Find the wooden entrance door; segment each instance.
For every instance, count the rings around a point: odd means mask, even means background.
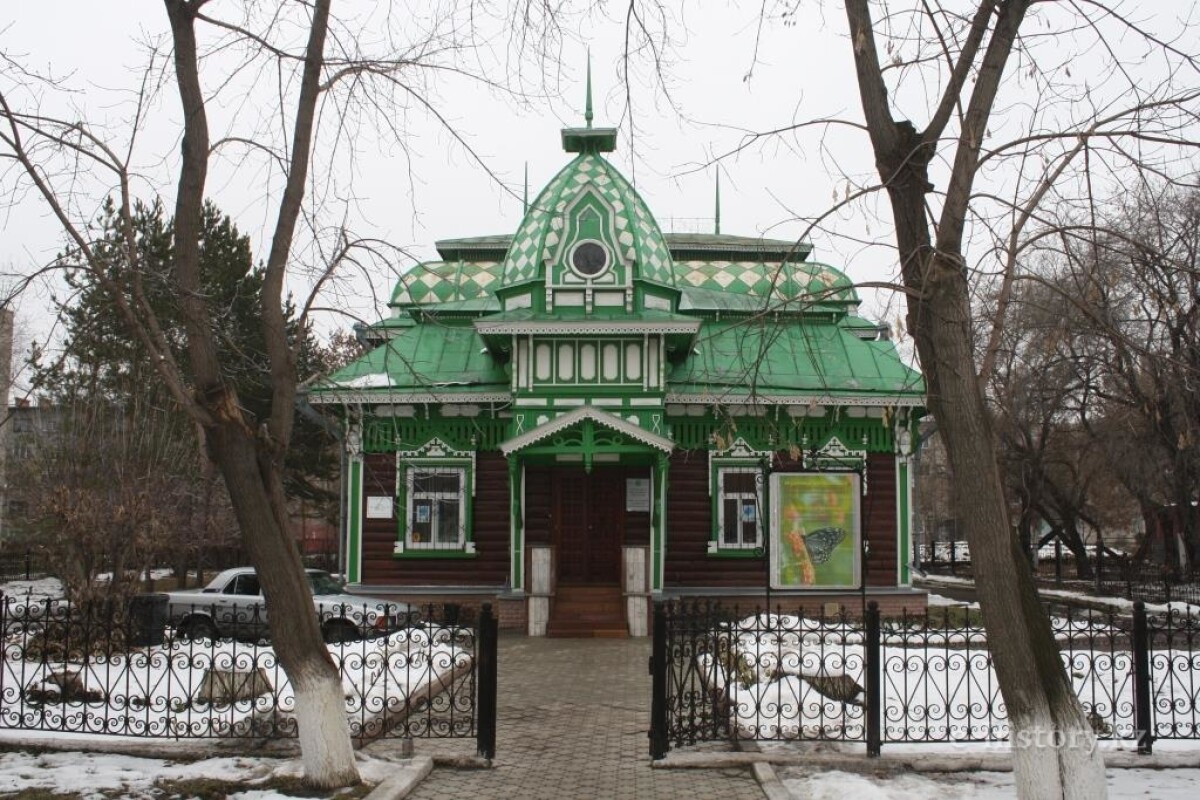
[[[559,582],[563,584],[619,585],[620,567],[620,552],[625,524],[625,470],[617,467],[595,467],[591,474],[575,467],[553,469],[550,481],[553,500],[552,534],[557,554]]]

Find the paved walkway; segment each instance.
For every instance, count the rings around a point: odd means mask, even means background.
[[[491,770],[439,767],[409,795],[415,800],[489,800],[499,798],[560,800],[595,798],[622,800],[743,800],[760,800],[765,796],[748,770],[686,769],[652,769],[649,765],[647,730],[649,721],[650,681],[648,670],[650,639],[605,640],[528,638],[502,634],[499,645],[499,693],[496,759]],[[448,742],[418,740],[417,753],[449,753]]]

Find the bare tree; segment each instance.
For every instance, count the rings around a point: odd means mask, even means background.
[[[1056,235],[1042,238],[1037,249],[1050,265],[1042,280],[1042,292],[1052,296],[1056,314],[1065,333],[1059,348],[1072,366],[1081,398],[1077,418],[1104,453],[1118,479],[1150,515],[1191,508],[1200,488],[1200,352],[1200,196],[1196,189],[1175,188],[1160,181],[1115,199],[1083,225],[1056,229]],[[1164,553],[1172,570],[1190,571],[1200,550],[1200,533],[1194,513],[1177,513],[1176,540]]]
[[[8,163],[13,198],[36,197],[48,207],[69,241],[69,263],[82,266],[108,295],[129,334],[149,356],[161,382],[202,433],[205,448],[224,480],[248,552],[272,607],[310,608],[311,596],[289,528],[289,513],[282,479],[285,455],[293,431],[299,337],[289,325],[285,306],[290,280],[308,289],[297,323],[302,331],[323,296],[343,290],[336,271],[377,265],[393,251],[374,239],[353,235],[344,223],[354,203],[352,186],[359,130],[406,144],[399,119],[405,112],[426,114],[470,155],[483,163],[434,102],[434,76],[452,76],[504,89],[476,57],[475,23],[486,10],[474,3],[419,15],[359,9],[340,19],[330,14],[331,1],[255,4],[210,13],[207,0],[163,0],[170,29],[168,47],[154,44],[129,124],[113,132],[76,116],[73,109],[55,117],[44,100],[67,91],[62,81],[38,75],[0,52],[0,158]],[[240,399],[218,342],[222,312],[204,292],[202,216],[211,173],[230,164],[236,169],[254,167],[267,173],[273,222],[262,268],[261,320],[271,398],[267,411],[254,416]],[[270,622],[277,655],[296,692],[296,713],[307,782],[318,787],[338,787],[358,782],[340,682],[313,614],[272,614]],[[165,87],[174,87],[181,128],[175,157],[174,248],[169,280],[180,305],[186,345],[180,358],[148,299],[133,220],[140,182],[139,138]],[[128,274],[115,281],[90,228],[89,195],[113,196]],[[513,27],[515,55],[552,58],[558,39],[555,29],[522,38]],[[264,86],[273,93],[275,104],[255,105]]]
[[[266,264],[261,304],[262,325],[273,396],[266,419],[250,419],[225,373],[214,332],[216,311],[206,303],[201,272],[202,216],[211,154],[207,100],[200,76],[201,53],[196,34],[206,0],[165,0],[173,50],[174,74],[183,120],[174,214],[175,240],[172,280],[179,299],[186,337],[187,367],[181,366],[147,296],[136,237],[130,163],[133,139],[124,153],[83,122],[14,109],[7,94],[0,95],[0,110],[7,127],[1,137],[7,158],[15,162],[66,231],[74,259],[88,268],[94,281],[106,290],[132,336],[144,347],[169,393],[202,430],[207,450],[223,477],[251,560],[257,569],[265,593],[275,607],[301,609],[312,603],[298,554],[292,542],[282,480],[284,454],[291,435],[296,377],[294,342],[289,339],[283,307],[284,281],[308,176],[329,20],[329,0],[319,0],[312,8],[303,52],[297,56],[300,87],[293,101],[285,180]],[[318,786],[336,787],[358,782],[337,673],[322,640],[315,615],[277,613],[270,622],[279,660],[296,689],[296,711],[307,780]],[[130,273],[127,290],[106,271],[107,260],[75,213],[76,198],[55,179],[61,175],[48,169],[47,157],[65,153],[85,170],[105,170],[116,185],[117,226],[125,233],[124,256]],[[137,109],[138,120],[148,107],[144,102]]]
[[[1111,488],[1100,447],[1081,424],[1081,412],[1090,395],[1079,378],[1079,372],[1069,344],[1075,315],[1063,313],[1061,298],[1054,288],[1041,283],[1026,283],[1011,296],[1009,321],[1004,330],[988,382],[988,393],[999,442],[1002,472],[1018,513],[1015,523],[1023,550],[1030,553],[1046,541],[1058,538],[1070,549],[1079,579],[1090,579],[1093,575],[1083,536],[1083,524],[1100,526],[1091,502],[1096,487]],[[1046,537],[1039,536],[1042,521],[1051,527]]]
[[[172,551],[189,549],[198,541],[210,541],[229,530],[231,519],[226,504],[209,502],[214,482],[192,466],[200,460],[196,440],[147,384],[145,390],[119,404],[102,394],[83,391],[57,394],[55,402],[25,409],[38,420],[18,441],[21,456],[13,466],[11,489],[24,513],[10,522],[21,525],[27,536],[46,552],[71,601],[84,605],[103,600],[118,614],[130,596],[140,590],[140,581],[146,569],[166,559]]]
[[[1184,145],[1196,110],[1195,59],[1124,18],[1117,6],[1071,4],[1075,13],[1030,15],[1031,0],[983,0],[968,16],[942,5],[922,2],[912,10],[889,7],[882,17],[867,0],[847,0],[845,5],[863,114],[880,178],[890,200],[898,258],[908,302],[908,322],[927,381],[930,408],[938,422],[955,476],[955,504],[970,543],[977,587],[999,680],[1013,728],[1014,759],[1019,793],[1023,798],[1094,798],[1106,796],[1102,761],[1083,713],[1062,668],[1047,617],[1040,604],[1028,564],[1011,529],[992,424],[977,371],[976,320],[971,300],[982,278],[971,271],[968,251],[975,222],[984,220],[1004,248],[1030,217],[1036,219],[1050,189],[1062,187],[1063,165],[1080,157],[1088,170],[1104,159],[1111,170],[1118,160],[1133,168],[1153,169],[1152,159],[1136,145],[1153,137],[1166,146]],[[1126,93],[1099,108],[1080,94],[1070,96],[1032,46],[1041,34],[1035,23],[1077,31],[1081,25],[1098,37],[1091,55]],[[1174,66],[1157,85],[1142,86],[1124,68],[1106,33],[1138,35]],[[1069,122],[1050,129],[1050,114],[1030,114],[1028,133],[1008,142],[993,136],[1022,93],[1010,73],[1014,67],[1042,84],[1029,101],[1037,109],[1059,98],[1056,112]],[[1016,181],[1016,189],[987,185],[999,160],[1011,155],[1026,159],[1039,155],[1038,180]],[[926,105],[907,88],[906,77],[935,80],[940,89]],[[984,208],[990,200],[1009,210],[989,218]],[[991,323],[996,330],[1007,323],[1001,307]],[[944,191],[934,188],[936,175],[944,176]],[[878,41],[884,40],[890,59],[883,59]],[[911,122],[919,106],[926,122]]]

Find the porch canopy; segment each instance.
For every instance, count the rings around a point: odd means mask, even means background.
[[[581,406],[502,442],[498,448],[506,458],[518,453],[523,456],[552,455],[561,460],[579,460],[588,471],[598,461],[616,461],[625,455],[643,454],[650,448],[667,455],[676,447],[673,441],[623,419],[616,415],[592,406]]]

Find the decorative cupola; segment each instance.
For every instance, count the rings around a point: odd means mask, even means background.
[[[505,313],[528,309],[531,314],[569,314],[609,316],[644,311],[673,312],[679,299],[670,251],[652,214],[636,190],[603,155],[615,150],[617,129],[593,127],[591,81],[589,65],[584,119],[586,126],[562,129],[562,144],[565,152],[578,154],[546,186],[527,209],[502,265],[501,283],[496,292]]]

